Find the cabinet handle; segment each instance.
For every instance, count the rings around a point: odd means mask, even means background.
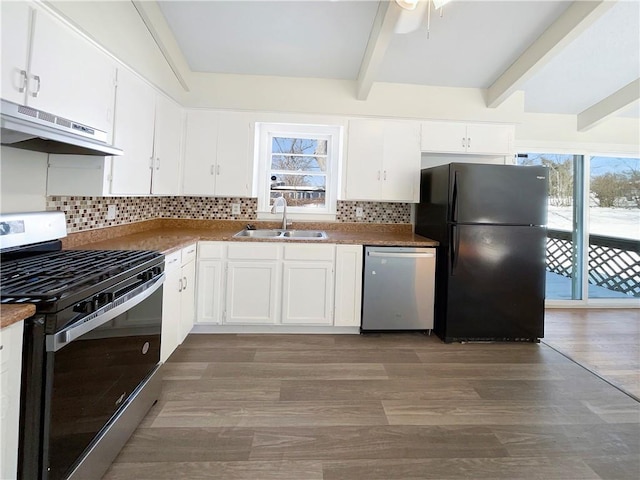
[[[387,174],[386,169],[384,172],[383,178],[386,182],[387,176]]]
[[[160,168],[160,158],[158,158],[160,157],[156,158],[156,170],[159,170]]]
[[[179,279],[179,289],[178,291],[179,293],[183,291],[183,286],[182,279]]]
[[[187,288],[187,278],[185,277],[183,277],[184,282],[183,286],[183,290],[186,290]]]
[[[215,175],[215,166],[213,165],[211,165],[210,169],[210,173],[211,175]]]
[[[22,79],[21,83],[22,85],[19,89],[19,93],[23,93],[26,91],[28,79],[26,70],[21,70],[20,73]]]
[[[468,137],[467,140],[467,148],[470,148],[471,146],[471,137]]]
[[[466,141],[465,143],[466,138],[464,137],[462,137],[461,145],[464,149],[466,146]]]
[[[219,175],[220,175],[220,165],[217,165],[216,168],[216,174]]]
[[[32,97],[36,98],[39,94],[41,86],[41,80],[39,75],[34,75],[33,78],[37,83],[36,82],[37,87],[35,91],[31,93]]]
[[[381,171],[377,171],[377,180],[379,181],[381,177],[380,172]]]

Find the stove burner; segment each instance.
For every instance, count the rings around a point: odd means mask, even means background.
[[[132,274],[134,269],[161,255],[157,252],[141,251],[86,250],[66,250],[58,252],[38,255],[2,263],[2,269],[0,275],[0,294],[2,303],[22,303],[49,304],[58,302],[63,296],[69,296],[82,291],[88,287],[107,283],[125,273]]]

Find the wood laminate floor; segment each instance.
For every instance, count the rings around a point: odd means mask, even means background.
[[[163,395],[130,439],[104,478],[108,480],[125,479],[325,480],[462,479],[633,479],[640,479],[640,405],[635,400],[544,344],[444,344],[436,338],[416,334],[366,336],[346,335],[201,335],[190,335],[166,363]]]
[[[640,309],[547,309],[545,313],[545,335],[544,342],[600,375],[640,399]]]

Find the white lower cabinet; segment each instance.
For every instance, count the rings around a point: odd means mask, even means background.
[[[306,325],[331,325],[333,321],[333,293],[335,253],[335,245],[306,244],[308,245],[290,244],[284,246],[283,276],[282,291],[282,307],[281,322],[285,324]]]
[[[226,244],[223,242],[198,242],[197,278],[196,313],[195,323],[210,324],[220,324],[222,320],[223,276],[223,260],[226,255]]]
[[[277,306],[280,290],[280,272],[282,245],[275,243],[229,243],[227,251],[227,261],[225,267],[226,289],[225,304],[223,316],[223,324],[276,324]]]
[[[196,284],[196,259],[197,253],[196,243],[182,249],[182,264],[181,273],[182,277],[180,302],[181,306],[181,310],[179,326],[179,343],[181,344],[193,328],[195,320],[195,306]]]
[[[253,260],[249,261],[228,261],[226,265],[226,304],[223,319],[224,324],[273,324],[276,320],[276,303],[278,299],[278,262],[266,260],[262,261]]]
[[[165,362],[192,329],[195,315],[195,271],[196,245],[194,244],[167,255],[165,259],[165,282],[163,288],[163,309],[161,347],[161,361]]]
[[[161,361],[165,362],[176,348],[179,344],[178,337],[181,302],[180,294],[181,270],[181,251],[171,253],[165,257],[165,281],[163,287],[162,333],[161,334]]]
[[[17,478],[18,445],[19,431],[20,393],[22,357],[22,346],[24,322],[20,321],[2,329],[0,333],[0,478],[5,479]]]
[[[256,242],[200,242],[198,246],[196,311],[196,325],[241,326],[315,326],[319,327],[336,326],[359,327],[361,282],[362,246],[338,246],[343,266],[336,270],[336,244]],[[334,308],[334,297],[341,307],[338,311]],[[338,284],[342,286],[344,290],[338,291]]]
[[[363,249],[362,245],[336,245],[336,252],[335,281],[335,301],[334,326],[350,326],[359,327],[361,323],[362,276],[363,254]]]

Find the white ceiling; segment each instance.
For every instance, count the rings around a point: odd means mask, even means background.
[[[159,5],[192,71],[205,72],[357,80],[376,16],[378,2],[373,0],[298,0],[280,1],[211,0],[207,1],[158,1]],[[415,32],[393,35],[375,74],[374,81],[457,87],[488,88],[572,3],[566,0],[455,0],[444,7],[442,18],[432,11],[429,39],[424,21]],[[525,93],[525,110],[531,112],[578,114],[640,77],[640,0],[624,0],[618,2],[565,47],[520,87]],[[636,103],[619,114],[638,117],[640,109]]]

